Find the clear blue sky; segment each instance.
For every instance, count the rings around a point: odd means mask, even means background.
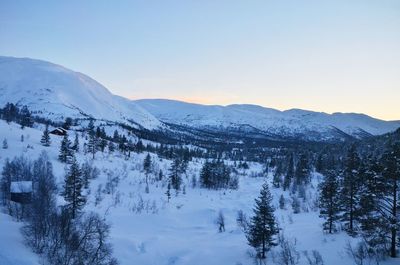
[[[252,103],[280,109],[300,108],[329,112],[361,112],[384,119],[400,119],[400,0],[380,0],[284,1],[221,0],[173,1],[119,1],[35,1],[1,0],[0,5],[0,55],[35,58],[50,61],[87,74],[103,84],[116,94],[131,98],[170,98],[210,104]]]

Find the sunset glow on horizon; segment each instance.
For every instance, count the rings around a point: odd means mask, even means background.
[[[372,1],[367,0],[311,1],[126,1],[93,1],[45,1],[7,1],[0,3],[0,55],[32,58],[46,60],[86,74],[106,86],[112,93],[133,99],[152,98],[165,98],[210,105],[251,104],[282,110],[297,108],[328,113],[339,112],[362,113],[385,120],[400,120],[400,2],[393,0]]]

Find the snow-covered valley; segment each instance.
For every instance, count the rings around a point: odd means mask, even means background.
[[[101,171],[98,178],[91,181],[89,188],[85,192],[88,196],[88,201],[83,211],[97,211],[111,226],[110,236],[115,255],[121,265],[140,264],[193,264],[253,264],[253,260],[250,256],[251,249],[247,244],[245,235],[236,222],[238,211],[251,215],[254,201],[263,183],[272,181],[272,175],[263,173],[263,166],[257,163],[250,163],[250,168],[239,171],[239,190],[207,190],[193,185],[193,176],[197,180],[203,159],[195,159],[190,162],[183,181],[186,190],[177,194],[173,192],[169,203],[166,194],[166,179],[156,180],[158,171],[168,172],[171,161],[157,158],[155,154],[151,154],[153,162],[149,192],[145,193],[145,175],[142,168],[145,153],[138,154],[132,153],[128,159],[120,154],[97,153],[94,160],[80,152],[75,155],[81,161],[87,161]],[[354,262],[347,254],[345,248],[346,244],[357,240],[342,232],[330,235],[323,232],[322,225],[323,219],[319,218],[318,209],[315,204],[317,199],[316,187],[321,178],[320,174],[314,174],[312,182],[308,190],[307,201],[302,202],[302,211],[296,215],[292,212],[290,192],[272,188],[277,221],[285,236],[296,242],[296,248],[300,256],[299,264],[308,264],[304,253],[316,250],[321,254],[325,264],[337,264],[350,265]],[[57,159],[62,136],[51,136],[51,147],[43,147],[40,142],[43,128],[29,128],[21,129],[19,125],[0,121],[0,139],[8,139],[8,149],[0,149],[0,167],[3,167],[6,160],[21,155],[34,160],[43,151],[47,152],[53,166],[59,190],[62,190],[65,174],[67,167]],[[22,224],[3,214],[0,223],[2,239],[0,250],[0,264],[39,264],[39,258],[23,245],[23,239],[17,228]],[[219,233],[215,220],[219,211],[222,211],[226,219],[226,232]],[[277,246],[268,254],[267,263],[273,264],[273,253],[278,252]],[[278,199],[282,194],[286,201],[284,209],[280,209]],[[104,189],[112,179],[114,183],[107,193]],[[399,260],[388,260],[381,264],[396,264]],[[86,139],[80,137],[81,150]],[[20,249],[18,255],[12,250],[16,248]],[[59,192],[59,201],[63,201]],[[24,141],[20,142],[23,134]]]

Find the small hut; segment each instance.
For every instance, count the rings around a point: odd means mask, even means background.
[[[50,134],[56,135],[63,136],[67,134],[67,130],[61,127],[59,127],[55,129],[51,131],[50,130]]]
[[[32,181],[14,181],[12,182],[11,183],[10,189],[11,197],[11,201],[13,201],[22,204],[27,204],[31,202],[32,198]]]

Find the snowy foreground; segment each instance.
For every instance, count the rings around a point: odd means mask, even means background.
[[[236,224],[237,211],[241,210],[251,216],[254,200],[266,178],[261,177],[255,178],[249,176],[262,171],[262,165],[252,163],[250,169],[243,172],[237,191],[226,190],[216,191],[207,190],[192,186],[192,175],[198,176],[202,161],[192,161],[187,172],[185,195],[181,192],[176,196],[173,190],[171,201],[167,201],[165,181],[151,181],[149,194],[145,193],[145,176],[141,169],[145,154],[132,154],[128,161],[117,155],[103,154],[99,152],[92,162],[101,172],[100,177],[91,182],[85,211],[95,211],[104,216],[111,225],[111,242],[114,248],[114,255],[122,265],[138,264],[145,265],[189,264],[193,265],[254,264],[249,254],[252,250],[248,245],[244,234]],[[346,254],[345,245],[353,239],[343,232],[332,235],[323,234],[322,221],[318,216],[318,210],[313,204],[316,195],[315,188],[311,187],[308,192],[310,200],[301,207],[310,211],[294,215],[290,205],[288,193],[283,193],[288,202],[284,211],[278,208],[278,199],[282,193],[282,189],[272,189],[276,208],[276,217],[286,237],[296,240],[296,247],[300,254],[300,264],[308,264],[303,252],[315,250],[320,251],[325,264],[351,265],[355,262]],[[61,190],[65,172],[65,165],[57,161],[58,153],[61,137],[52,136],[52,144],[49,148],[40,145],[41,130],[29,128],[21,130],[19,125],[6,123],[0,120],[0,140],[7,138],[9,149],[0,149],[0,168],[6,159],[23,154],[30,159],[36,159],[42,150],[46,150],[53,162],[54,172]],[[21,265],[40,264],[40,258],[30,251],[24,244],[19,229],[22,225],[13,220],[9,216],[2,213],[0,217],[0,265],[15,264]],[[153,155],[155,172],[162,171],[167,173],[171,161],[159,159]],[[226,217],[226,232],[220,233],[214,221],[221,210]],[[390,259],[382,264],[400,264],[399,260]],[[80,162],[90,159],[81,153],[77,155]],[[312,186],[316,187],[319,177],[315,174]],[[98,193],[108,185],[109,194]],[[267,259],[267,264],[273,264],[271,251]],[[24,135],[24,142],[21,142],[21,135]]]

